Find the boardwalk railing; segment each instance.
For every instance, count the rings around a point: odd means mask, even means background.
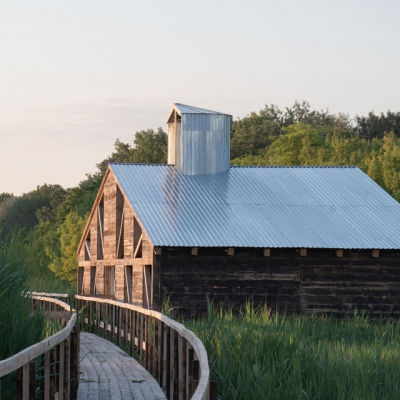
[[[87,330],[110,340],[125,349],[132,356],[137,357],[165,390],[167,399],[172,400],[201,400],[216,399],[216,385],[210,385],[210,373],[207,354],[203,345],[199,338],[192,332],[179,323],[158,312],[146,309],[133,305],[112,300],[85,296],[76,294],[74,307],[81,316],[81,329]]]
[[[51,399],[57,398],[65,400],[76,399],[79,380],[79,331],[75,326],[78,317],[74,311],[70,316],[70,306],[66,303],[54,298],[32,295],[32,306],[39,307],[46,312],[63,312],[66,325],[62,330],[40,342],[27,348],[7,359],[0,361],[0,378],[17,371],[17,399],[32,400],[36,398]]]

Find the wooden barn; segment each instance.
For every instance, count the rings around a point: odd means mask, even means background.
[[[384,315],[400,315],[400,205],[357,167],[238,167],[229,165],[231,116],[175,103],[168,116],[168,165],[112,164],[108,167],[78,249],[78,293],[105,296],[159,310],[166,298],[185,315],[204,313],[208,297],[217,304],[240,307],[249,299],[288,312],[309,313],[316,309],[344,315],[356,309]]]

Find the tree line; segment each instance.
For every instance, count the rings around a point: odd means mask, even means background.
[[[396,199],[400,202],[400,113],[389,112],[377,115],[372,111],[365,117],[357,116],[351,120],[347,114],[333,114],[326,110],[312,110],[308,102],[296,103],[291,107],[283,110],[274,105],[266,105],[264,109],[233,121],[231,133],[231,165],[269,165],[334,166],[354,165],[360,168]],[[0,193],[0,241],[10,241],[31,275],[30,286],[37,290],[67,290],[68,286],[76,283],[76,252],[80,238],[109,162],[167,163],[167,134],[160,128],[136,132],[133,144],[124,143],[117,139],[113,151],[109,157],[99,162],[95,174],[87,174],[77,187],[66,189],[59,185],[43,185],[28,193],[18,196],[8,193]]]

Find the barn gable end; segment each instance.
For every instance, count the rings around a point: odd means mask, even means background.
[[[153,259],[153,246],[142,224],[120,186],[112,169],[108,168],[100,188],[78,248],[78,293],[88,295],[109,296],[122,301],[128,301],[133,303],[142,304],[144,296],[143,289],[144,271],[147,267],[152,273]]]

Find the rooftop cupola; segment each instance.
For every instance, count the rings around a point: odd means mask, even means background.
[[[168,164],[176,166],[183,175],[195,175],[212,174],[229,170],[230,164],[230,139],[231,115],[224,114],[217,112],[185,105],[175,102],[167,118],[168,130]]]

